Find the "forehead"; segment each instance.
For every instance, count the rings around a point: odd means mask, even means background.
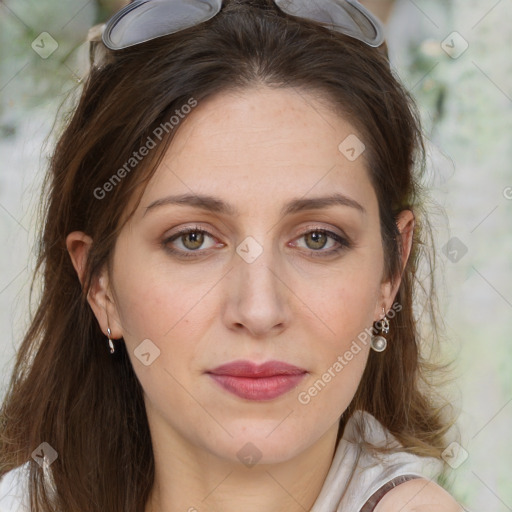
[[[245,90],[224,92],[200,102],[182,121],[161,163],[146,188],[139,208],[143,211],[147,206],[167,194],[206,194],[219,197],[234,205],[237,213],[244,214],[244,205],[250,206],[252,214],[255,200],[261,207],[274,205],[277,212],[288,199],[339,192],[354,198],[357,202],[368,203],[375,198],[369,176],[364,152],[356,159],[347,149],[356,151],[356,155],[364,148],[362,137],[349,122],[312,93],[292,88],[272,89],[264,86]]]

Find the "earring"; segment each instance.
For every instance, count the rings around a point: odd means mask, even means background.
[[[115,348],[113,342],[111,338],[111,332],[110,328],[107,328],[108,336],[108,343],[110,348],[110,352],[112,355],[115,351]]]
[[[372,336],[371,343],[371,347],[374,351],[378,352],[382,352],[386,350],[387,344],[387,340],[381,335],[377,336]],[[381,332],[386,335],[389,331],[389,322],[385,313],[385,309],[383,308],[384,317],[381,321]]]

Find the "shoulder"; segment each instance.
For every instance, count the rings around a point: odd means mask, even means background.
[[[455,499],[445,490],[440,486],[433,482],[424,478],[417,478],[398,485],[392,490],[385,495],[375,508],[375,512],[395,512],[400,509],[403,512],[463,512],[463,507],[457,503]]]
[[[372,502],[374,512],[451,512],[460,512],[464,510],[442,487],[434,483],[443,470],[443,461],[434,457],[423,457],[407,451],[382,423],[366,411],[356,411],[357,415],[352,422],[347,422],[348,433],[342,437],[355,446],[362,446],[351,491],[358,499],[348,497],[341,503],[349,509],[359,507],[371,507],[363,510],[371,510]],[[389,448],[394,447],[396,451],[384,454],[376,453],[371,446],[367,447],[366,443],[361,443],[361,437],[372,445]],[[391,484],[395,479],[399,480],[406,475],[413,475],[417,477],[402,483]],[[378,501],[379,494],[384,496]]]

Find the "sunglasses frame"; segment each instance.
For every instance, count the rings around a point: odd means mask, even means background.
[[[102,40],[105,46],[111,50],[119,50],[133,46],[168,35],[199,25],[208,21],[214,17],[222,10],[223,0],[210,0],[208,3],[215,9],[212,14],[198,22],[176,30],[172,30],[164,34],[158,34],[130,44],[116,44],[112,39],[112,34],[120,21],[134,11],[152,0],[134,0],[120,10],[109,19],[103,27],[102,36]],[[347,33],[346,29],[333,23],[326,23],[288,11],[286,7],[294,5],[293,0],[274,0],[275,4],[283,13],[300,18],[316,22],[332,30],[340,32],[364,43],[371,47],[380,47],[385,40],[383,26],[379,19],[363,6],[356,0],[342,0],[362,14],[371,25],[375,33],[375,37],[371,40],[363,35],[359,37],[351,33]],[[338,4],[341,0],[331,0],[331,3]]]

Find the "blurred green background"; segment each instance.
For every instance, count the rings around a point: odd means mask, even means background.
[[[453,466],[446,486],[469,511],[512,512],[512,443],[509,438],[512,428],[512,266],[512,59],[511,0],[430,0],[362,1],[385,21],[393,69],[414,95],[421,110],[429,150],[428,173],[424,181],[432,193],[432,220],[436,235],[440,298],[447,338],[443,345],[444,357],[457,359],[456,379],[449,392],[460,415],[461,446],[446,450]],[[69,93],[78,90],[88,64],[87,32],[91,26],[105,21],[124,1],[18,0],[0,2],[0,270],[0,324],[3,334],[0,346],[0,397],[4,393],[16,348],[28,324],[30,310],[28,302],[29,280],[34,264],[34,238],[37,228],[34,219],[39,190],[53,138],[49,136],[60,104]]]

